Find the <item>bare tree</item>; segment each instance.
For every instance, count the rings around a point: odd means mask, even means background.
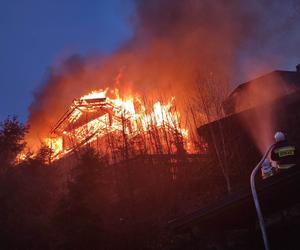
[[[222,125],[221,121],[219,120],[225,116],[223,110],[222,104],[226,97],[228,96],[230,88],[229,81],[224,78],[217,76],[211,72],[207,73],[199,73],[197,78],[195,87],[196,91],[195,106],[197,111],[197,125],[203,125],[207,123],[216,122],[218,129],[216,134],[210,126],[209,131],[213,146],[217,157],[218,163],[220,167],[226,183],[227,190],[230,194],[231,190],[231,185],[228,171],[228,167],[226,163],[226,159],[228,155],[227,148],[226,148]]]

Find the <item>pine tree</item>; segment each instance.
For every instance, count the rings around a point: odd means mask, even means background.
[[[23,124],[18,121],[16,116],[12,116],[14,117],[9,117],[4,120],[4,121],[0,123],[0,162],[3,172],[3,169],[13,163],[16,158],[17,155],[24,149],[25,145],[24,138],[27,132],[27,127]]]

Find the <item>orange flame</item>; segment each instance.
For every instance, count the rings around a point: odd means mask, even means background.
[[[189,133],[187,129],[181,127],[180,120],[180,114],[176,109],[174,103],[175,99],[174,97],[164,105],[159,101],[155,102],[148,110],[139,96],[125,96],[121,99],[118,89],[110,90],[108,88],[104,90],[95,91],[74,100],[69,112],[67,116],[63,117],[53,132],[54,137],[46,138],[45,142],[52,150],[55,159],[62,157],[77,147],[91,143],[106,135],[118,132],[126,136],[130,139],[142,134],[148,133],[154,129],[158,130],[163,129],[169,133],[175,134],[180,137],[185,141],[186,151],[190,151]],[[169,144],[169,152],[174,153],[175,149],[171,149]],[[146,140],[154,140],[148,136]],[[173,145],[175,139],[173,137]],[[165,132],[165,137],[168,136]]]

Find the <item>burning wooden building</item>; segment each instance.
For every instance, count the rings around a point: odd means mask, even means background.
[[[52,150],[54,159],[60,158],[84,145],[88,144],[96,149],[100,153],[108,158],[111,163],[115,163],[139,155],[144,155],[185,153],[192,150],[188,130],[182,127],[179,113],[174,104],[174,98],[164,105],[159,101],[149,104],[147,104],[138,97],[130,97],[120,98],[118,90],[107,90],[95,92],[74,100],[70,107],[58,121],[51,131],[51,136],[47,139],[47,143]]]

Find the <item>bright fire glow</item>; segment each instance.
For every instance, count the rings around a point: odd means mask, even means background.
[[[145,104],[139,96],[125,96],[121,98],[118,89],[110,90],[108,88],[104,90],[94,91],[78,99],[74,100],[68,113],[61,119],[59,123],[52,132],[51,138],[47,138],[45,142],[52,150],[55,159],[63,157],[64,155],[81,146],[89,143],[97,148],[101,148],[102,153],[108,154],[111,158],[116,156],[118,151],[125,145],[133,152],[137,151],[150,154],[161,153],[174,153],[183,149],[187,151],[191,150],[188,130],[181,127],[180,116],[174,105],[175,98],[173,96],[170,101],[165,104],[159,101],[152,104]]]

